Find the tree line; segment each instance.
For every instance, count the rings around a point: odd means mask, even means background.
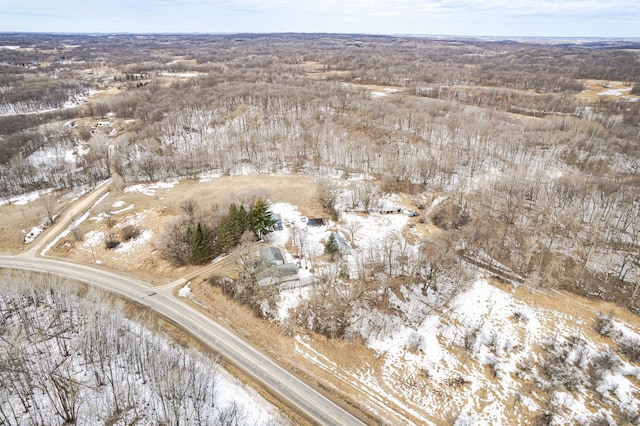
[[[199,211],[200,208],[195,200],[188,199],[181,206],[181,215],[164,228],[158,247],[164,257],[176,266],[189,264],[200,265],[208,262],[224,253],[228,253],[240,244],[258,240],[270,233],[276,221],[269,209],[268,203],[262,199],[257,199],[247,207],[243,204],[230,203],[226,213],[221,213],[219,207],[215,207],[212,212],[208,215]]]

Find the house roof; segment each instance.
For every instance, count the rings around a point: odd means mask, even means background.
[[[284,263],[284,258],[279,248],[275,247],[266,247],[260,251],[260,256],[263,262],[268,263],[276,261],[276,262],[280,262]]]
[[[296,265],[292,263],[271,266],[261,271],[257,274],[257,278],[259,285],[264,286],[277,284],[282,282],[295,280],[298,279],[298,269]]]
[[[349,245],[346,242],[342,236],[336,232],[330,232],[329,235],[332,234],[334,235],[336,242],[340,251],[343,252],[348,252],[350,249]]]
[[[310,226],[322,226],[326,224],[326,222],[324,218],[309,218],[307,222],[307,225]]]

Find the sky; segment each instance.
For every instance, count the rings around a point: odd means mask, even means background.
[[[567,37],[640,37],[640,0],[361,0],[88,0],[0,0],[0,32],[157,33],[175,33],[308,32],[386,34],[496,36]]]

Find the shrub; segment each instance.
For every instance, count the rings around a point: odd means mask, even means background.
[[[407,351],[412,352],[418,352],[420,349],[423,343],[423,339],[421,335],[419,333],[413,332],[409,337],[407,341],[404,346]]]
[[[134,226],[130,225],[128,225],[123,227],[120,231],[120,237],[121,241],[125,242],[138,237],[140,233],[140,230]]]
[[[598,413],[592,417],[589,421],[588,425],[591,426],[611,426],[615,425],[615,423],[611,423],[607,417],[606,414],[602,413]]]
[[[613,318],[609,315],[599,314],[595,321],[594,328],[596,332],[603,336],[608,337],[612,337],[613,330]]]
[[[636,363],[640,360],[640,338],[636,337],[625,337],[620,341],[619,346],[620,351],[626,356],[629,361]]]
[[[459,229],[470,222],[470,218],[468,214],[459,203],[452,201],[445,201],[435,206],[431,213],[431,222],[440,228],[445,230],[454,229]]]
[[[118,238],[116,233],[112,231],[110,233],[109,231],[105,237],[105,248],[108,249],[113,249],[117,247],[121,242]]]

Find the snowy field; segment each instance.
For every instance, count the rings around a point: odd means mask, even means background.
[[[442,309],[433,309],[433,294],[425,294],[419,285],[402,285],[397,292],[389,292],[389,305],[397,314],[370,309],[356,314],[364,318],[357,331],[380,360],[378,369],[364,367],[359,371],[347,371],[315,350],[311,341],[301,336],[297,337],[300,352],[325,370],[348,381],[355,381],[371,392],[397,404],[425,424],[439,424],[427,413],[438,413],[457,420],[456,424],[527,424],[547,411],[554,424],[587,424],[602,418],[612,420],[620,413],[632,417],[638,414],[640,370],[639,362],[615,354],[613,368],[596,371],[603,357],[618,352],[623,342],[640,344],[637,328],[619,321],[613,321],[613,339],[605,343],[584,330],[594,329],[592,321],[526,302],[517,297],[517,286],[510,292],[500,289],[479,276]],[[332,266],[320,257],[329,232],[338,232],[353,246],[348,254],[343,256],[352,279],[357,278],[360,257],[384,245],[393,237],[410,252],[418,249],[404,240],[408,216],[401,214],[364,214],[356,212],[341,213],[341,222],[311,228],[295,206],[284,203],[273,203],[271,210],[280,215],[287,226],[267,236],[267,243],[284,248],[296,238],[306,254],[306,265],[298,259],[289,258],[303,266],[301,286],[290,285],[281,287],[275,315],[283,326],[293,312],[313,295],[313,276]],[[382,203],[397,204],[398,200],[387,200]]]

